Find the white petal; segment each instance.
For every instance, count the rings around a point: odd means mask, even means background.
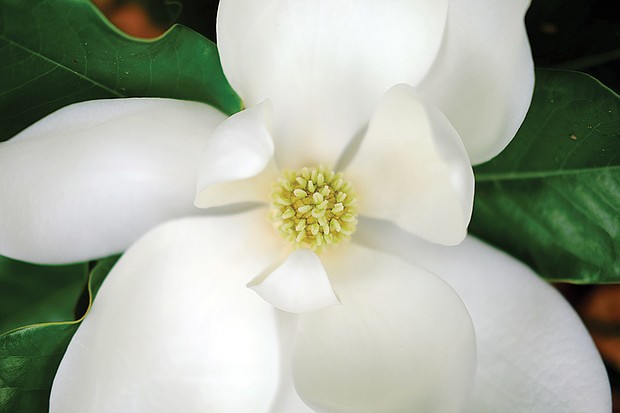
[[[166,220],[198,212],[192,203],[199,151],[212,130],[225,118],[223,114],[204,104],[166,99],[118,99],[94,101],[76,104],[55,112],[0,146],[0,254],[22,260],[41,263],[64,263],[87,260],[123,251],[148,229]]]
[[[400,84],[388,91],[373,115],[366,135],[346,172],[347,179],[351,181],[359,197],[359,210],[362,215],[391,221],[403,228],[429,241],[449,245],[457,244],[465,237],[473,206],[474,178],[467,154],[457,133],[445,117],[436,108],[418,99],[410,86]]]
[[[534,82],[533,64],[523,18],[530,0],[500,1],[476,0],[451,0],[443,45],[435,63],[427,78],[420,84],[418,90],[446,114],[463,139],[471,160],[475,164],[489,160],[501,151],[511,140],[522,122],[530,103]]]
[[[322,257],[342,305],[327,308],[300,316],[299,331],[293,356],[293,379],[300,397],[315,410],[333,413],[397,412],[451,413],[460,411],[469,394],[475,371],[475,340],[471,321],[460,299],[449,286],[438,277],[395,257],[351,244],[346,250],[336,251],[332,257]]]
[[[131,247],[108,276],[100,290],[92,309],[70,343],[54,381],[51,397],[51,412],[156,412],[218,412],[267,412],[278,390],[282,364],[279,334],[291,328],[280,329],[280,313],[245,287],[248,277],[260,271],[279,253],[281,245],[277,237],[264,237],[270,227],[261,209],[236,216],[201,218],[188,218],[164,224],[150,232]]]
[[[318,256],[313,251],[306,249],[299,249],[289,254],[282,264],[275,269],[267,271],[247,285],[272,305],[284,311],[295,313],[302,313],[316,310],[326,307],[339,304],[339,301],[332,288],[326,272]]]
[[[266,202],[269,198],[270,189],[277,176],[277,169],[272,161],[274,148],[271,132],[272,105],[267,101],[236,114],[229,118],[219,126],[207,140],[200,159],[195,205],[202,208],[217,206],[240,202]]]
[[[219,5],[217,34],[222,63],[227,78],[249,107],[270,98],[274,106],[274,137],[276,141],[276,158],[280,167],[295,169],[320,163],[333,166],[345,146],[365,125],[380,96],[392,85],[403,82],[415,84],[425,75],[432,63],[440,46],[447,13],[447,0],[424,1],[328,0],[305,1],[279,0],[222,0]]]
[[[282,392],[283,395],[281,401],[271,409],[270,413],[313,413],[316,411],[309,407],[300,399],[295,390],[292,381],[285,387],[287,393]]]
[[[473,397],[466,411],[472,413],[489,412],[526,413],[607,413],[611,411],[609,385],[604,367],[591,339],[578,316],[560,294],[521,263],[501,252],[471,237],[457,247],[443,247],[426,243],[393,227],[387,232],[385,223],[362,221],[358,227],[357,240],[371,246],[392,252],[441,276],[455,289],[464,302],[471,315],[476,333],[478,352],[478,372]]]
[[[313,413],[314,411],[307,406],[299,397],[293,386],[291,365],[295,339],[296,334],[281,334],[281,360],[282,358],[281,372],[282,378],[279,391],[269,413]],[[296,333],[299,316],[300,315],[286,312],[280,312],[279,317],[280,325],[280,329],[287,332],[292,332]]]

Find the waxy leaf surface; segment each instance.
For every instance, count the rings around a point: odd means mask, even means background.
[[[62,321],[74,318],[76,297],[80,296],[86,285],[88,274],[88,264],[82,264],[48,267],[25,263],[0,256],[0,334],[24,325],[47,322]]]
[[[59,108],[76,102],[101,98],[130,97],[142,96],[175,98],[205,102],[227,113],[232,113],[241,109],[241,102],[224,77],[215,45],[203,36],[183,26],[174,26],[157,40],[143,40],[129,37],[111,25],[88,0],[0,0],[0,141],[8,139],[27,126]]]
[[[475,168],[476,184],[474,214],[470,229],[472,233],[504,249],[527,263],[542,276],[551,280],[581,283],[597,283],[620,282],[620,97],[590,76],[580,73],[564,71],[538,70],[536,74],[536,85],[532,105],[518,134],[504,152],[491,161]]]
[[[50,322],[34,324],[12,330],[0,335],[0,411],[4,413],[43,413],[48,411],[49,395],[54,376],[67,347],[81,320],[70,316],[69,321]],[[94,297],[105,277],[119,257],[111,257],[99,261],[90,273],[88,284],[85,294],[86,310],[84,314],[88,311]],[[67,298],[73,307],[79,307],[79,295]],[[47,274],[51,276],[45,285],[48,289],[53,290],[54,280],[53,274]],[[62,267],[71,272],[73,267]],[[4,291],[0,296],[4,300]],[[48,267],[41,267],[42,272]],[[60,308],[64,305],[59,304]]]

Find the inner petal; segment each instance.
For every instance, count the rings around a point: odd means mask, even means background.
[[[358,151],[346,170],[347,176],[365,185],[359,187],[360,210],[362,215],[391,221],[406,230],[429,241],[446,245],[458,244],[465,236],[473,205],[474,179],[468,156],[457,132],[441,112],[431,105],[419,99],[411,87],[401,84],[388,90],[374,113],[365,136]]]
[[[273,306],[287,312],[296,313],[302,313],[316,310],[340,303],[332,288],[326,272],[319,258],[313,251],[306,249],[300,249],[291,253],[279,267],[271,271],[266,271],[247,285]]]
[[[273,160],[274,147],[271,132],[271,105],[268,100],[232,116],[219,125],[206,142],[199,163],[196,196],[194,202],[197,207],[204,208],[243,202],[265,202],[264,194],[268,192],[269,184],[277,175],[277,168]]]

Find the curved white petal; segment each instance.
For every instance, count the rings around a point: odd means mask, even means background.
[[[362,215],[391,221],[403,228],[429,241],[449,245],[458,244],[465,237],[473,206],[474,178],[469,159],[458,134],[444,116],[436,108],[418,99],[410,86],[401,84],[394,87],[387,92],[373,115],[366,134],[359,149],[346,171],[346,176],[352,183],[359,197],[359,210]]]
[[[192,202],[199,154],[206,138],[226,116],[204,104],[166,99],[117,99],[84,102],[61,109],[23,131],[14,138],[0,145],[0,254],[26,261],[51,264],[83,261],[123,251],[148,229],[166,220],[198,212]]]
[[[272,107],[268,100],[232,116],[222,123],[207,140],[200,159],[195,204],[201,208],[225,205],[240,202],[266,202],[269,198],[270,189],[277,176],[277,169],[272,160],[274,148],[271,132]]]
[[[136,242],[125,254],[105,280],[90,312],[71,341],[54,381],[51,397],[51,412],[163,412],[217,412],[268,412],[278,390],[282,364],[279,334],[292,329],[280,327],[280,313],[245,287],[248,277],[262,270],[279,252],[281,245],[275,237],[264,237],[270,227],[261,209],[234,216],[186,218],[161,225]]]
[[[316,411],[312,409],[308,406],[300,399],[295,390],[292,381],[285,386],[286,393],[282,396],[281,400],[269,413],[315,413]]]
[[[269,413],[313,413],[314,411],[301,400],[294,388],[291,365],[292,361],[292,356],[299,317],[300,315],[286,312],[279,312],[280,329],[292,333],[281,335],[281,356],[282,360],[281,369],[281,379],[279,391],[276,397]]]
[[[299,249],[290,253],[283,263],[275,269],[265,272],[247,285],[268,302],[281,310],[294,313],[303,313],[320,309],[326,307],[339,304],[339,300],[332,288],[327,274],[318,256],[312,251],[308,249]]]
[[[269,98],[274,106],[274,137],[276,141],[276,158],[280,167],[295,169],[320,163],[334,165],[343,148],[365,125],[380,96],[392,85],[403,82],[415,84],[426,74],[432,64],[440,45],[447,12],[447,0],[424,1],[320,0],[303,2],[290,0],[224,0],[219,3],[217,30],[218,45],[225,75],[249,107]]]
[[[396,412],[451,413],[460,411],[469,394],[475,371],[475,340],[471,321],[460,299],[449,286],[438,277],[395,257],[355,245],[341,250],[322,258],[342,305],[327,308],[300,316],[297,339],[293,355],[293,379],[300,398],[316,410],[333,413]]]
[[[425,80],[420,83],[418,90],[444,113],[458,131],[474,164],[486,161],[498,154],[512,139],[523,120],[530,104],[534,82],[533,64],[523,19],[530,0],[500,1],[474,0],[451,0],[443,43],[436,61]]]
[[[471,413],[493,413],[497,412],[520,413],[609,413],[611,409],[609,385],[604,367],[591,339],[578,316],[558,292],[538,277],[528,268],[518,261],[472,237],[468,237],[461,245],[454,247],[443,247],[424,242],[394,227],[389,228],[383,223],[361,220],[356,234],[358,242],[394,253],[441,276],[455,289],[464,302],[471,315],[476,333],[478,353],[478,365],[477,378],[473,396],[466,412]]]

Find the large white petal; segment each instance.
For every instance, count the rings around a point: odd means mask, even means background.
[[[273,161],[274,146],[272,138],[272,107],[268,100],[232,116],[222,123],[207,140],[200,159],[197,184],[196,206],[203,208],[241,202],[268,202],[271,188],[278,175],[278,170]]]
[[[225,75],[249,107],[270,98],[274,106],[274,136],[276,140],[276,157],[281,167],[295,169],[320,163],[333,165],[350,139],[363,128],[381,95],[392,85],[403,82],[415,84],[427,73],[439,49],[447,13],[447,0],[421,1],[396,0],[384,1],[317,0],[311,1],[287,0],[222,0],[219,6],[217,28],[218,45]]]
[[[293,355],[293,378],[298,393],[307,404],[319,411],[332,413],[397,412],[450,413],[460,411],[469,394],[475,371],[475,339],[470,318],[457,294],[441,279],[396,257],[350,244],[348,248],[324,254],[322,258],[342,305],[327,308],[300,316],[297,340]]]
[[[441,109],[461,135],[473,163],[481,163],[494,157],[510,142],[524,118],[530,103],[534,82],[533,64],[523,18],[530,0],[499,1],[477,0],[451,0],[443,43],[435,64],[417,89]]]
[[[402,84],[394,87],[387,92],[373,115],[366,134],[358,151],[346,171],[346,178],[352,182],[359,197],[359,210],[362,215],[389,220],[403,228],[429,241],[449,245],[459,244],[465,236],[473,205],[474,178],[469,159],[458,134],[443,114],[431,105],[419,100],[410,86]]]
[[[315,412],[300,399],[294,387],[292,376],[292,355],[294,348],[295,338],[296,334],[285,334],[281,336],[281,354],[282,358],[281,371],[282,378],[279,391],[269,413],[311,413]],[[297,331],[297,326],[300,315],[286,312],[280,312],[279,316],[280,324],[280,328],[286,331]]]
[[[169,219],[199,212],[193,205],[198,157],[206,138],[226,116],[204,104],[166,99],[118,99],[92,101],[73,105],[53,113],[0,146],[0,254],[27,261],[43,263],[63,263],[87,260],[122,251],[151,227]]]
[[[284,311],[295,313],[301,313],[318,310],[325,307],[339,304],[338,298],[334,293],[327,274],[317,254],[309,249],[299,249],[290,253],[281,265],[274,269],[266,271],[247,285],[272,305]]]
[[[215,412],[268,412],[278,391],[282,362],[279,334],[292,328],[281,328],[280,313],[244,286],[249,277],[263,270],[279,252],[281,245],[277,237],[269,237],[271,229],[262,209],[235,216],[186,218],[161,225],[136,242],[123,256],[104,282],[90,312],[70,343],[54,381],[51,397],[51,412],[149,412]]]
[[[474,393],[467,412],[474,413],[494,413],[498,412],[517,413],[609,413],[611,409],[609,384],[601,359],[579,317],[558,292],[538,277],[527,267],[518,261],[472,237],[468,237],[461,245],[454,247],[442,247],[424,242],[394,227],[388,229],[384,223],[360,220],[356,240],[371,246],[392,252],[441,276],[456,290],[470,312],[476,332],[478,352],[478,370]]]

